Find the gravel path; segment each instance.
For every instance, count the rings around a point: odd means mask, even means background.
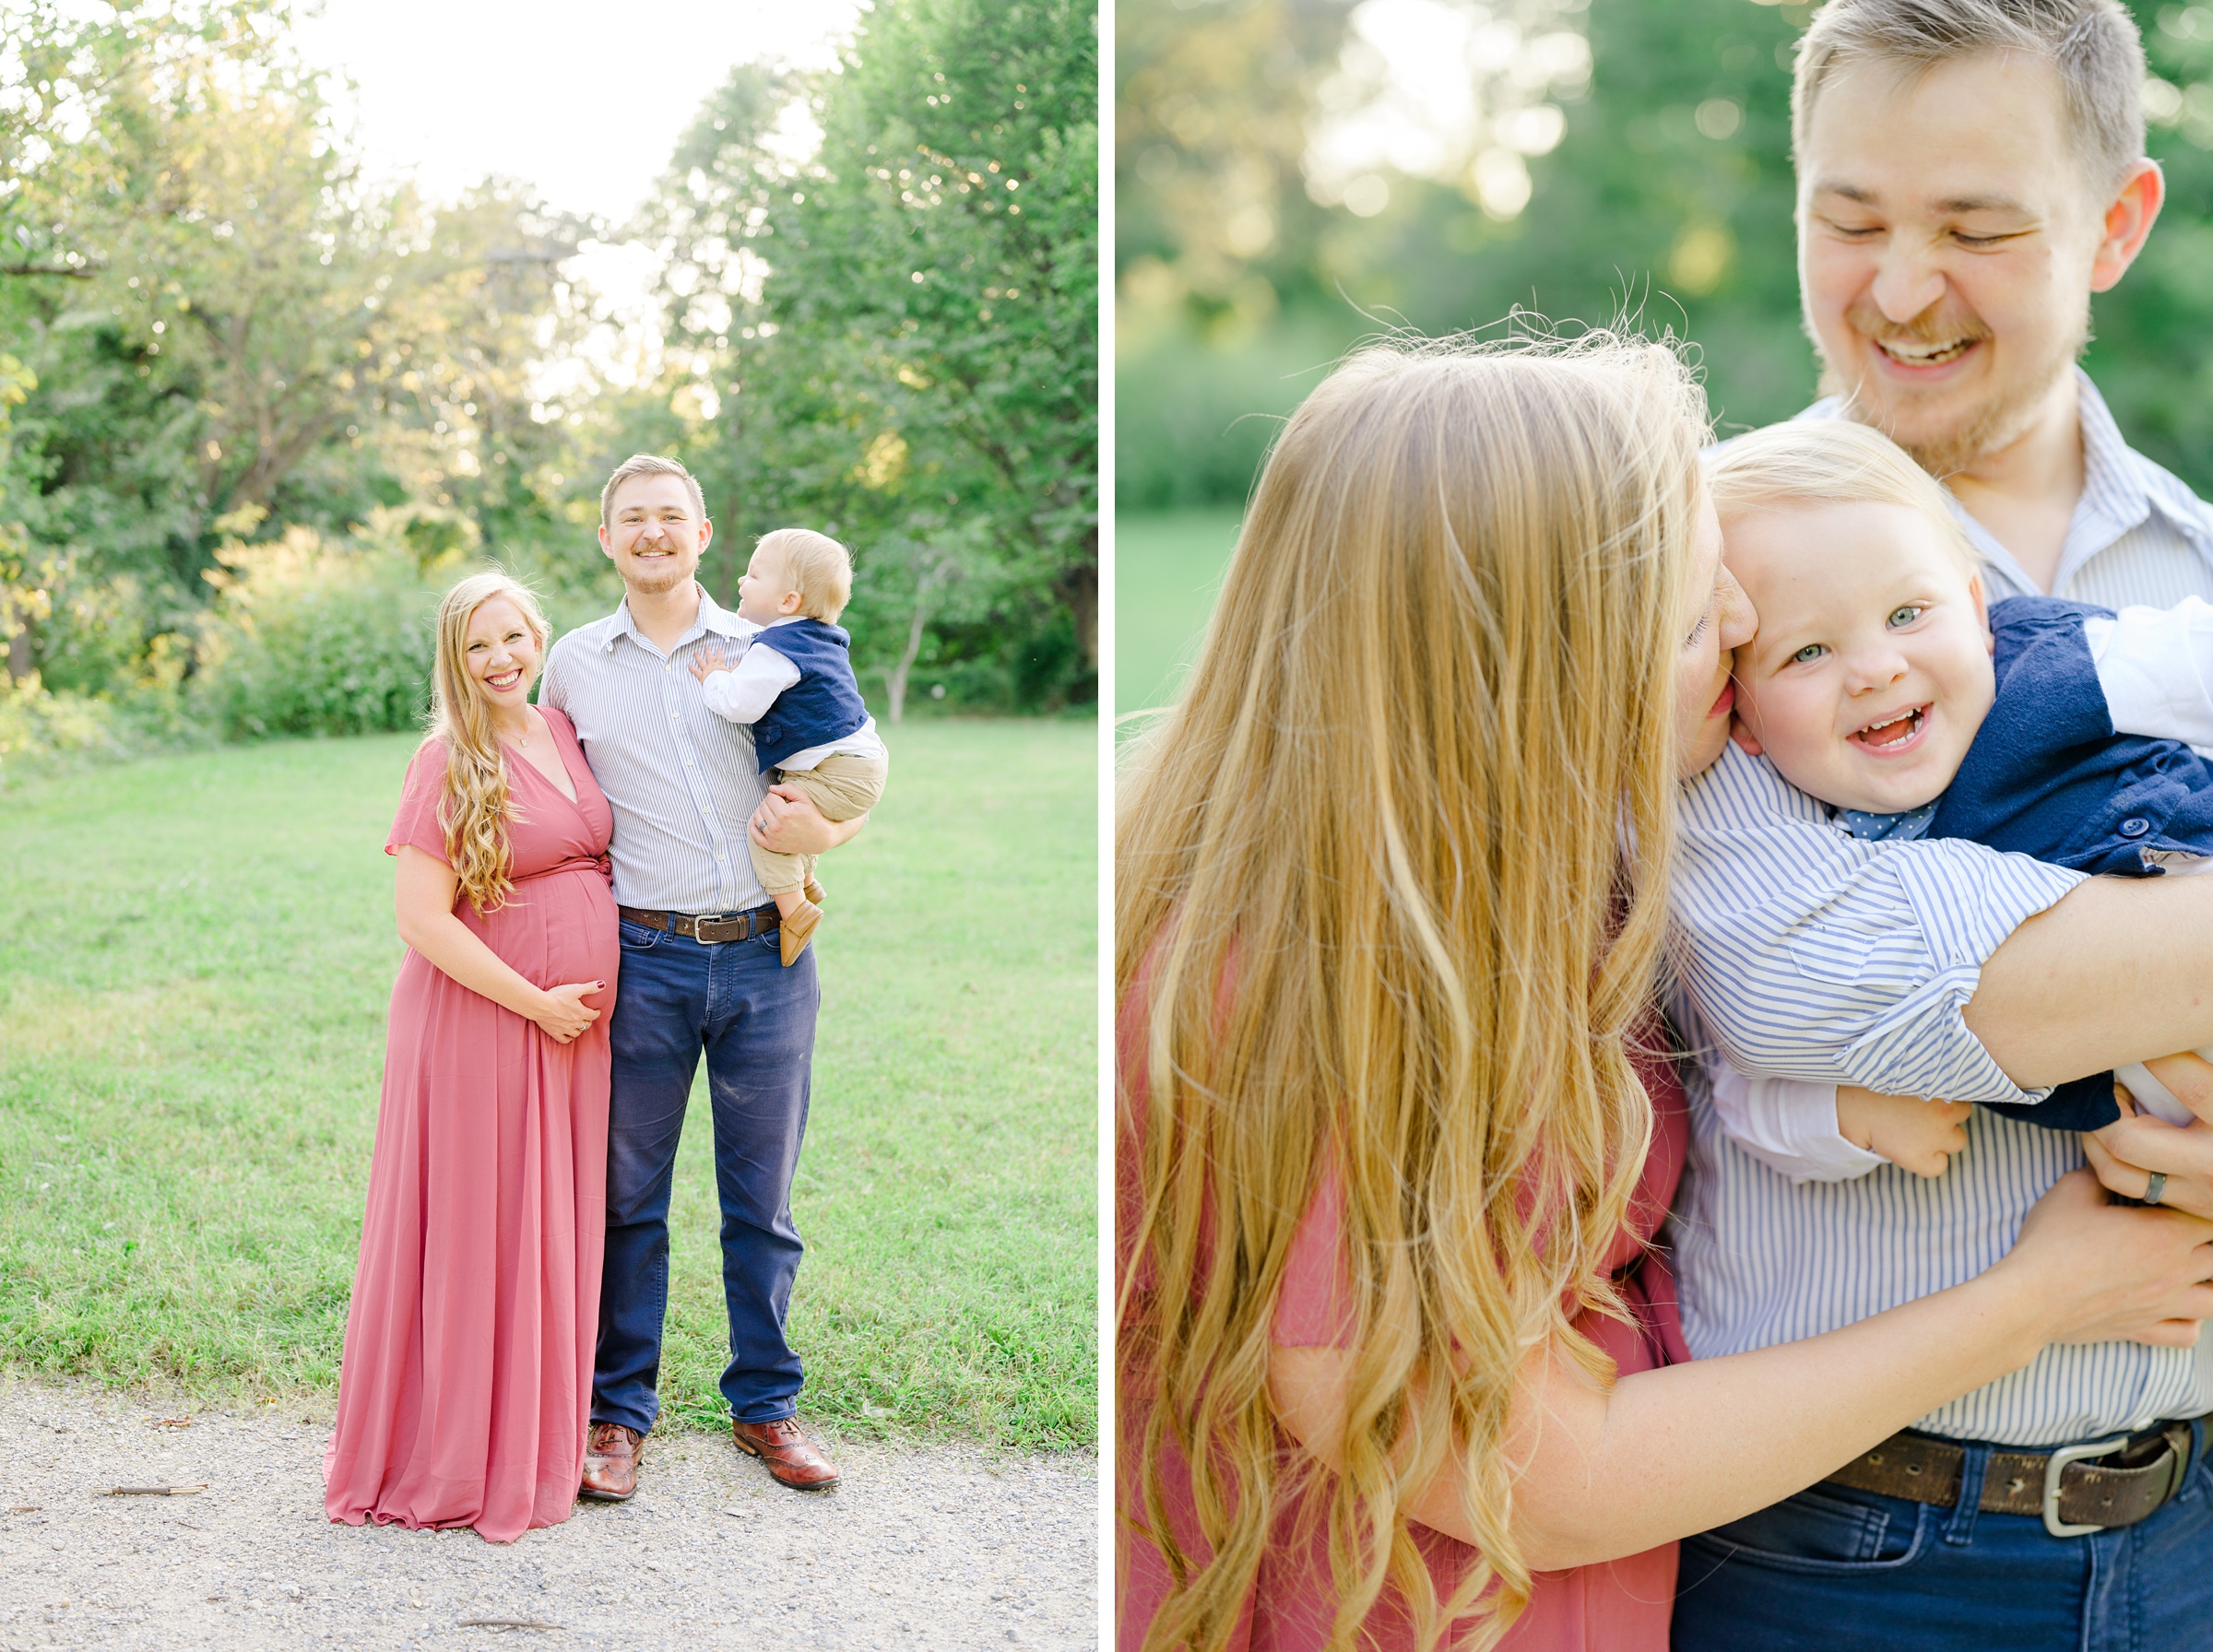
[[[1098,1478],[1094,1458],[999,1456],[969,1447],[837,1444],[843,1483],[830,1493],[792,1493],[716,1434],[663,1434],[648,1444],[638,1496],[626,1505],[581,1504],[570,1521],[500,1547],[466,1530],[432,1533],[331,1525],[322,1514],[321,1458],[329,1417],[266,1407],[189,1415],[86,1387],[0,1379],[0,1648],[261,1648],[542,1646],[551,1647],[1096,1648]],[[204,1483],[193,1496],[100,1496],[108,1486]]]

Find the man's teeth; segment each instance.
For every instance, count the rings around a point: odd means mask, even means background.
[[[1942,345],[1911,345],[1899,341],[1880,342],[1877,347],[1894,359],[1909,364],[1921,365],[1933,364],[1955,359],[1971,346],[1974,340],[1963,339]]]

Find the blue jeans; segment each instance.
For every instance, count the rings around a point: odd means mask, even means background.
[[[2139,1524],[2066,1540],[2052,1538],[2037,1516],[1976,1513],[1989,1447],[1970,1445],[1959,1505],[1947,1509],[1826,1484],[1683,1544],[1673,1633],[1674,1652],[1956,1652],[2000,1646],[2010,1652],[2202,1652],[2213,1644],[2213,1471],[2204,1459],[2203,1424],[2196,1431],[2197,1459],[2177,1496]]]
[[[703,1050],[707,1063],[731,1358],[719,1385],[736,1420],[753,1423],[791,1417],[803,1379],[800,1361],[785,1338],[785,1317],[803,1247],[792,1221],[788,1198],[807,1121],[813,1037],[820,995],[811,948],[788,970],[780,964],[778,932],[711,945],[622,921],[618,998],[609,1031],[612,1056],[605,1255],[591,1418],[647,1431],[658,1416],[657,1384],[667,1300],[669,1204],[678,1146],[694,1076]]]

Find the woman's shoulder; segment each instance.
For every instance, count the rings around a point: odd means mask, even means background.
[[[572,740],[576,738],[574,724],[563,710],[540,704],[536,709],[557,736]]]

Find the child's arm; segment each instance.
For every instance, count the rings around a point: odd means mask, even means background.
[[[692,654],[688,667],[703,686],[703,700],[708,710],[728,721],[751,726],[767,712],[780,694],[799,680],[800,673],[788,658],[757,643],[749,646],[733,669],[717,643],[704,641]]]
[[[1854,1143],[1839,1130],[1838,1086],[1779,1078],[1747,1078],[1714,1056],[1704,1063],[1715,1113],[1724,1133],[1748,1153],[1795,1181],[1840,1182],[1863,1176],[1885,1161],[1863,1143]]]
[[[2125,607],[2113,619],[2086,618],[2084,630],[2116,732],[2143,738],[2176,739],[2202,749],[2213,747],[2213,607],[2194,596],[2170,608]]]
[[[1969,1104],[1907,1096],[1884,1095],[1855,1086],[1840,1086],[1835,1103],[1838,1132],[1850,1142],[1921,1177],[1940,1177],[1948,1168],[1951,1155],[1966,1150],[1965,1120],[1971,1109]]]
[[[1711,1100],[1724,1133],[1754,1156],[1798,1182],[1854,1180],[1886,1161],[1925,1178],[1944,1174],[1952,1154],[1964,1150],[1968,1104],[1884,1095],[1855,1086],[1834,1086],[1773,1078],[1748,1079],[1721,1062],[1709,1064]]]

